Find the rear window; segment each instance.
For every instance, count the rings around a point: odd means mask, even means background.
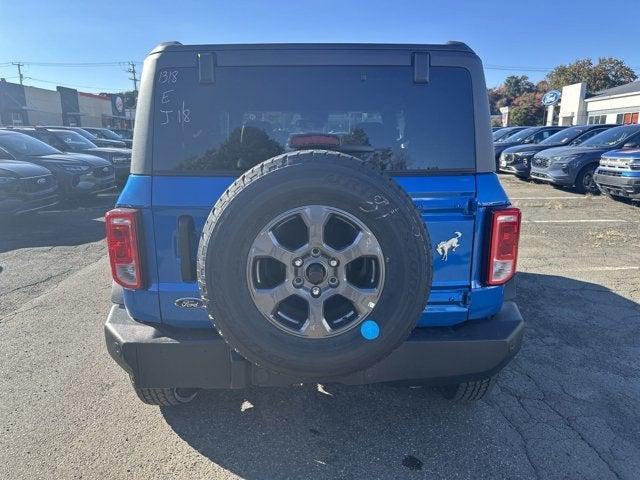
[[[157,72],[154,99],[154,134],[153,167],[156,173],[240,173],[275,155],[302,148],[322,148],[341,151],[357,156],[388,171],[461,170],[475,169],[474,117],[470,74],[463,68],[431,67],[429,84],[416,84],[413,80],[414,71],[412,66],[289,66],[269,67],[216,67],[215,84],[199,84],[196,68],[177,68]]]

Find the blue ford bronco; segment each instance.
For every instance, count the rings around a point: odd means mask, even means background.
[[[594,178],[595,182],[601,191],[612,198],[618,200],[627,200],[640,201],[640,148],[631,148],[625,149],[615,150],[602,154],[599,166],[595,173]]]
[[[497,373],[515,356],[521,344],[525,324],[514,301],[513,277],[516,269],[521,212],[512,207],[496,175],[483,64],[470,48],[459,42],[437,45],[294,44],[262,45],[184,45],[176,42],[160,44],[145,60],[134,135],[131,175],[114,208],[106,214],[107,242],[114,284],[112,306],[105,328],[107,350],[128,374],[140,399],[152,405],[175,405],[191,401],[200,390],[333,382],[352,385],[385,382],[438,386],[450,400],[475,400],[487,394]]]

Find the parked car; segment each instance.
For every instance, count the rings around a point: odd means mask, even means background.
[[[131,148],[133,143],[132,139],[125,138],[115,132],[111,130],[106,128],[84,127],[84,129],[98,138],[106,140],[110,140],[119,141],[123,142],[127,148]]]
[[[636,201],[640,201],[640,149],[628,149],[626,150],[616,150],[604,153],[602,156],[594,176],[595,183],[601,191],[616,200],[623,199],[628,199]]]
[[[131,159],[131,149],[108,147],[98,147],[86,138],[75,131],[53,127],[12,127],[11,129],[34,137],[63,152],[74,153],[83,153],[100,157],[110,162],[114,168],[116,180],[119,184],[124,184],[128,177],[130,171]]]
[[[554,134],[537,144],[531,144],[519,145],[505,149],[500,156],[500,161],[499,165],[500,171],[515,174],[517,177],[525,179],[529,178],[531,166],[531,159],[538,152],[551,148],[563,146],[575,146],[579,145],[590,138],[615,125],[583,125],[566,128]]]
[[[0,217],[22,214],[39,210],[55,205],[59,200],[57,183],[50,171],[43,167],[27,162],[15,161],[9,153],[0,147]]]
[[[142,402],[158,405],[176,405],[193,400],[198,390],[291,384],[324,380],[348,384],[401,381],[442,386],[446,398],[472,400],[485,395],[498,371],[518,352],[525,324],[512,297],[521,213],[511,205],[494,171],[487,99],[482,63],[470,48],[456,41],[445,45],[219,45],[184,46],[176,42],[158,45],[145,62],[137,112],[137,138],[147,147],[132,159],[132,173],[114,208],[105,215],[112,276],[117,285],[105,329],[107,350],[126,372]],[[224,55],[225,68],[218,67],[214,58]]]
[[[631,149],[640,147],[640,125],[625,125],[612,128],[598,134],[575,147],[562,147],[545,150],[535,155],[531,163],[531,178],[551,183],[560,186],[573,187],[579,192],[583,193],[588,192],[595,193],[600,192],[594,180],[594,173],[599,164],[601,155],[606,152],[617,149]]]
[[[48,126],[45,128],[54,128],[68,130],[73,131],[84,137],[91,142],[97,146],[101,147],[127,148],[125,142],[121,140],[114,140],[99,138],[83,128],[79,127],[55,126]]]
[[[533,145],[537,144],[566,127],[560,126],[538,126],[536,127],[530,127],[520,131],[494,143],[494,147],[496,171],[500,170],[499,160],[502,152],[508,148],[520,145]]]
[[[115,185],[114,170],[110,162],[92,155],[63,153],[47,144],[30,136],[15,131],[5,130],[0,130],[0,146],[12,160],[24,161],[45,167],[53,174],[60,187],[60,193],[65,197],[71,197],[96,194],[100,192],[112,189]]]
[[[493,134],[494,132],[495,134],[495,132],[504,128],[508,128],[506,127],[498,126],[494,126],[494,128],[493,126],[491,130]]]
[[[133,140],[133,131],[128,129],[111,128],[110,130],[117,134],[123,139],[129,140]]]
[[[504,140],[510,136],[516,133],[525,129],[530,128],[526,126],[512,126],[510,127],[504,127],[497,130],[492,133],[492,138],[494,142],[498,142]]]

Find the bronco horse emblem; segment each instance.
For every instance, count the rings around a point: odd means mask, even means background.
[[[436,250],[441,257],[442,261],[447,261],[449,252],[450,251],[456,252],[455,251],[459,246],[459,240],[463,233],[456,231],[453,237],[448,240],[441,242],[437,244]]]

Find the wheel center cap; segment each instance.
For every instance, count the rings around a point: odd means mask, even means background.
[[[324,280],[326,275],[326,271],[323,265],[319,263],[312,263],[307,267],[306,272],[307,279],[313,284],[316,285],[320,284]]]

